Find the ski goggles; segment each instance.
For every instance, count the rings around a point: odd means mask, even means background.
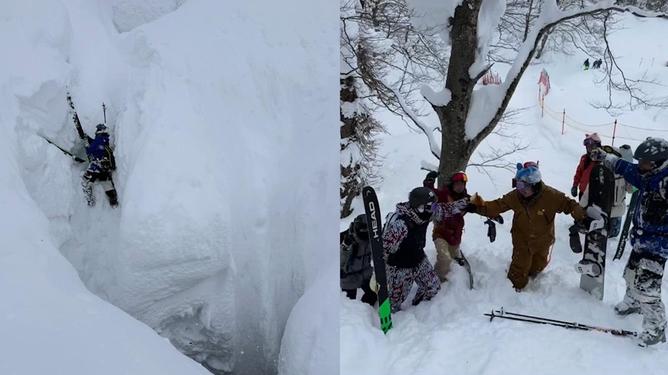
[[[416,210],[420,213],[432,213],[432,203],[427,203],[429,204],[423,204],[419,206],[418,206]]]
[[[585,146],[589,146],[600,145],[600,142],[597,141],[591,138],[587,138],[583,141],[583,145]]]

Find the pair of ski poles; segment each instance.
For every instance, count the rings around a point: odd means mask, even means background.
[[[490,317],[490,323],[494,318],[498,318],[537,324],[550,325],[570,329],[589,331],[595,331],[607,333],[617,336],[623,336],[636,337],[638,332],[601,327],[584,324],[575,322],[571,322],[536,316],[517,313],[506,311],[502,308],[497,310],[493,310],[490,312],[482,315]]]

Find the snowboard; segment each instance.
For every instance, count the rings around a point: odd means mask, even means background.
[[[605,269],[608,229],[609,222],[605,221],[605,225],[590,228],[585,236],[585,242],[583,250],[583,258],[576,266],[576,270],[581,273],[580,288],[602,300],[604,293]],[[587,208],[597,206],[609,218],[613,203],[614,193],[614,176],[613,172],[609,170],[600,163],[593,167],[591,174],[588,188],[589,192]]]
[[[382,234],[381,215],[378,200],[374,189],[368,186],[363,188],[362,195],[369,232],[373,259],[375,278],[378,285],[378,296],[380,327],[385,334],[392,328],[391,311],[391,307],[389,298],[383,247],[382,238]]]
[[[637,190],[633,192],[625,217],[617,248],[613,260],[621,259],[623,255],[628,238],[631,222],[632,224],[633,217],[638,201],[638,192]]]

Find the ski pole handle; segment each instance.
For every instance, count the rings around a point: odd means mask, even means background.
[[[106,117],[106,107],[104,101],[102,104],[103,112],[104,124],[106,125],[107,122]]]

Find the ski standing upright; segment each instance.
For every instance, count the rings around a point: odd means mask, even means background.
[[[388,288],[385,265],[382,237],[381,215],[378,200],[374,189],[368,186],[363,188],[362,194],[369,233],[369,238],[372,250],[375,276],[376,281],[379,285],[378,293],[378,297],[380,324],[382,330],[385,334],[392,328],[391,311],[391,307],[388,292]]]

